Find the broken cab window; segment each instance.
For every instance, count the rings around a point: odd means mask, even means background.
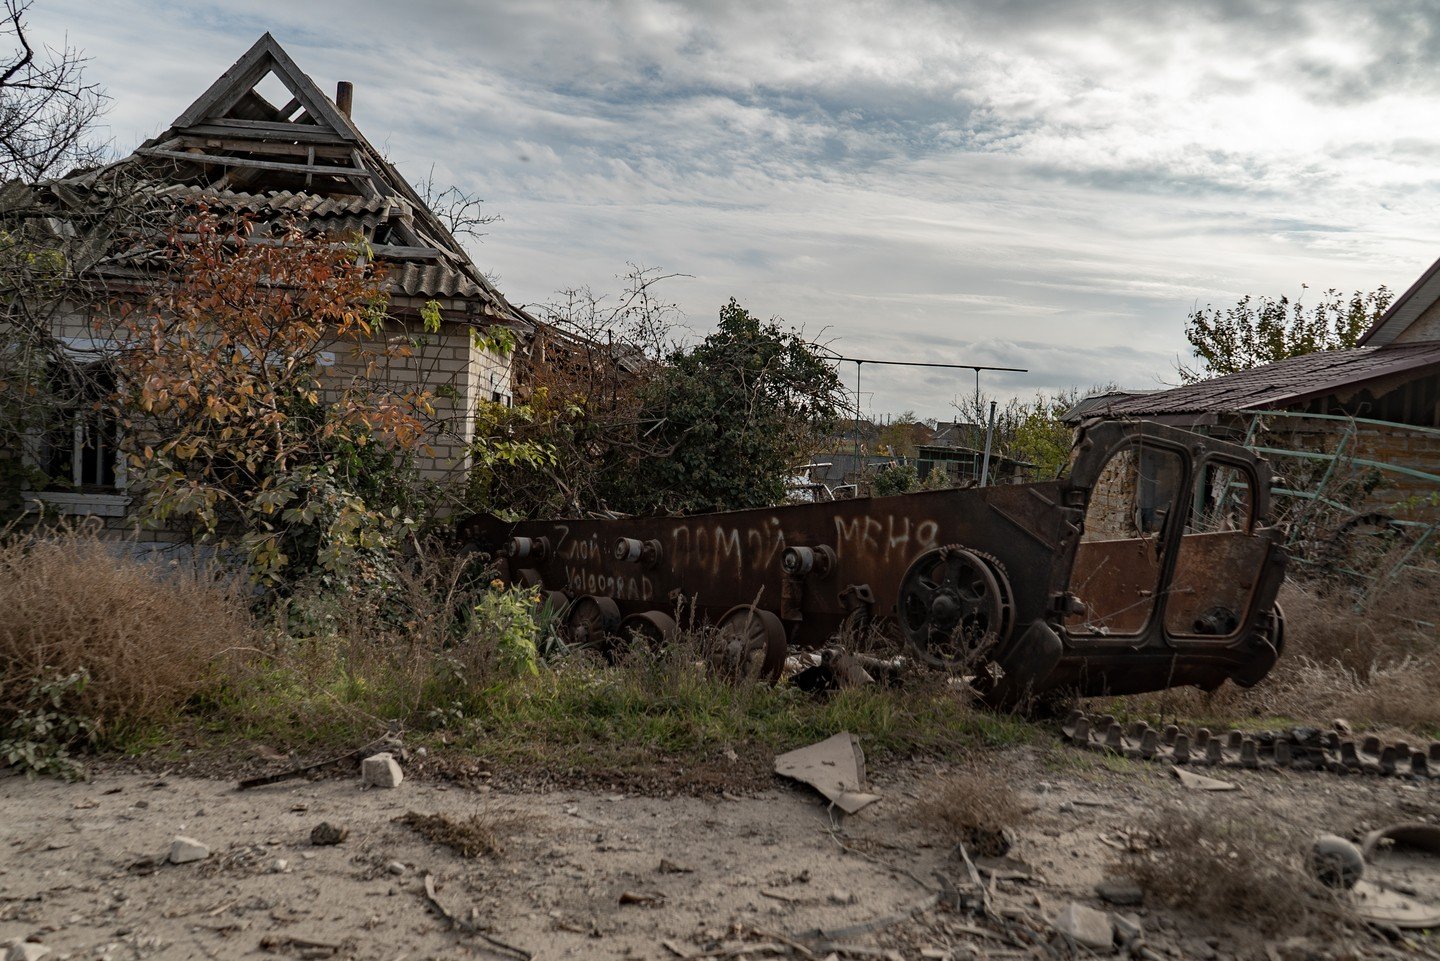
[[[1079,598],[1084,610],[1067,618],[1067,630],[1076,637],[1140,634],[1152,617],[1160,585],[1168,520],[1176,509],[1185,477],[1184,462],[1175,451],[1136,444],[1119,449],[1109,460],[1091,492],[1071,583],[1071,592]]]
[[[1170,636],[1205,638],[1228,638],[1239,632],[1249,611],[1254,585],[1267,554],[1266,539],[1253,536],[1255,498],[1251,472],[1236,465],[1212,460],[1204,463],[1197,472],[1189,520],[1177,554],[1176,564],[1166,600],[1165,629]]]

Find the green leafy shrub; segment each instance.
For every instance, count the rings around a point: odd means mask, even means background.
[[[59,776],[71,781],[84,775],[84,766],[70,754],[72,750],[88,748],[95,741],[97,726],[94,721],[72,712],[76,710],[73,703],[84,690],[89,680],[87,672],[80,670],[63,676],[47,667],[36,677],[22,706],[14,712],[4,729],[4,737],[0,739],[0,759],[31,776],[38,774]]]

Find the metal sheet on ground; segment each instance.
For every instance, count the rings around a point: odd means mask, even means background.
[[[843,732],[815,744],[776,757],[775,772],[781,775],[810,785],[847,814],[854,814],[881,797],[865,791],[864,756],[857,738],[849,732]]]

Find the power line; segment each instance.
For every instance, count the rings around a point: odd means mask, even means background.
[[[833,361],[855,363],[857,367],[855,394],[856,398],[854,430],[854,455],[858,478],[863,472],[860,463],[860,437],[861,395],[860,386],[861,370],[865,364],[892,366],[922,367],[972,370],[975,374],[975,385],[976,407],[978,412],[980,401],[980,372],[985,371],[1016,372],[1028,372],[1029,369],[983,365],[888,360],[871,358],[848,357],[825,350],[825,354]]]

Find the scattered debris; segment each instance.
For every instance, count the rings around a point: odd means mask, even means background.
[[[428,904],[445,920],[449,923],[452,929],[473,935],[485,941],[491,948],[504,954],[518,958],[522,961],[531,961],[533,956],[530,952],[504,942],[480,929],[480,923],[476,911],[472,908],[467,918],[460,918],[450,911],[438,898],[433,875],[427,872],[423,879],[423,895]]]
[[[1031,866],[1017,859],[1007,856],[990,857],[984,856],[976,856],[973,861],[979,873],[988,878],[1004,881],[1030,882],[1036,880],[1036,875]]]
[[[326,821],[315,826],[312,830],[310,837],[311,843],[316,846],[331,846],[340,844],[348,837],[349,829],[344,824],[334,825]]]
[[[828,899],[831,903],[841,905],[851,905],[857,903],[857,899],[852,892],[841,889],[835,889],[828,893]]]
[[[508,832],[511,820],[492,814],[478,812],[462,819],[456,819],[440,813],[426,815],[410,811],[394,820],[420,834],[432,843],[447,847],[465,857],[498,856],[504,853],[502,834]]]
[[[1106,878],[1095,885],[1096,894],[1103,900],[1109,903],[1124,906],[1134,906],[1143,903],[1144,893],[1140,885],[1131,878]]]
[[[382,752],[365,758],[362,762],[362,778],[364,785],[383,788],[397,788],[403,780],[403,770],[390,752]]]
[[[245,790],[277,783],[335,766],[350,765],[397,746],[396,734],[392,732],[350,752],[315,762],[293,767],[268,775],[260,776],[240,781],[237,786],[237,790]]]
[[[693,873],[693,869],[689,867],[681,865],[666,858],[662,858],[657,869],[659,873],[666,874],[680,874]]]
[[[1071,902],[1054,918],[1053,925],[1056,931],[1079,945],[1097,950],[1110,948],[1114,942],[1114,926],[1108,914],[1077,902]]]
[[[1355,882],[1351,892],[1356,912],[1369,921],[1406,929],[1440,928],[1440,825],[1413,822],[1389,826],[1366,835],[1361,854],[1370,869],[1366,878]]]
[[[1184,787],[1194,790],[1217,792],[1234,791],[1239,789],[1237,784],[1199,774],[1178,766],[1171,769]]]
[[[39,961],[51,953],[51,949],[43,944],[30,941],[15,941],[8,949],[5,956],[5,961]]]
[[[1144,935],[1142,923],[1135,915],[1120,913],[1110,915],[1114,930],[1114,940],[1117,945],[1132,952],[1143,943]]]
[[[1317,879],[1328,887],[1349,889],[1354,887],[1364,873],[1365,861],[1359,847],[1342,837],[1332,834],[1324,834],[1317,838],[1311,848],[1309,858],[1310,869]]]
[[[1063,736],[1076,747],[1138,759],[1173,763],[1182,782],[1191,787],[1180,767],[1285,768],[1296,770],[1322,770],[1341,774],[1360,773],[1407,778],[1421,782],[1440,778],[1440,742],[1432,742],[1425,748],[1413,747],[1407,742],[1384,743],[1377,735],[1366,736],[1357,743],[1339,718],[1331,731],[1300,727],[1288,731],[1212,732],[1207,727],[1185,732],[1173,724],[1159,731],[1142,721],[1122,726],[1113,715],[1090,716],[1076,710],[1062,727]]]
[[[857,738],[849,732],[843,732],[815,744],[780,755],[775,762],[775,772],[780,775],[809,784],[847,814],[854,814],[881,798],[877,794],[866,793],[864,755]]]
[[[168,856],[168,860],[173,864],[183,864],[203,860],[211,854],[208,846],[194,839],[183,836],[176,836],[171,843]]]
[[[321,959],[333,957],[347,946],[343,944],[318,941],[300,937],[267,935],[261,939],[259,946],[263,950],[274,953],[285,952],[293,949],[301,959]]]
[[[619,895],[618,901],[619,905],[638,905],[650,907],[659,907],[665,903],[665,895],[658,893],[644,893],[625,891]]]

